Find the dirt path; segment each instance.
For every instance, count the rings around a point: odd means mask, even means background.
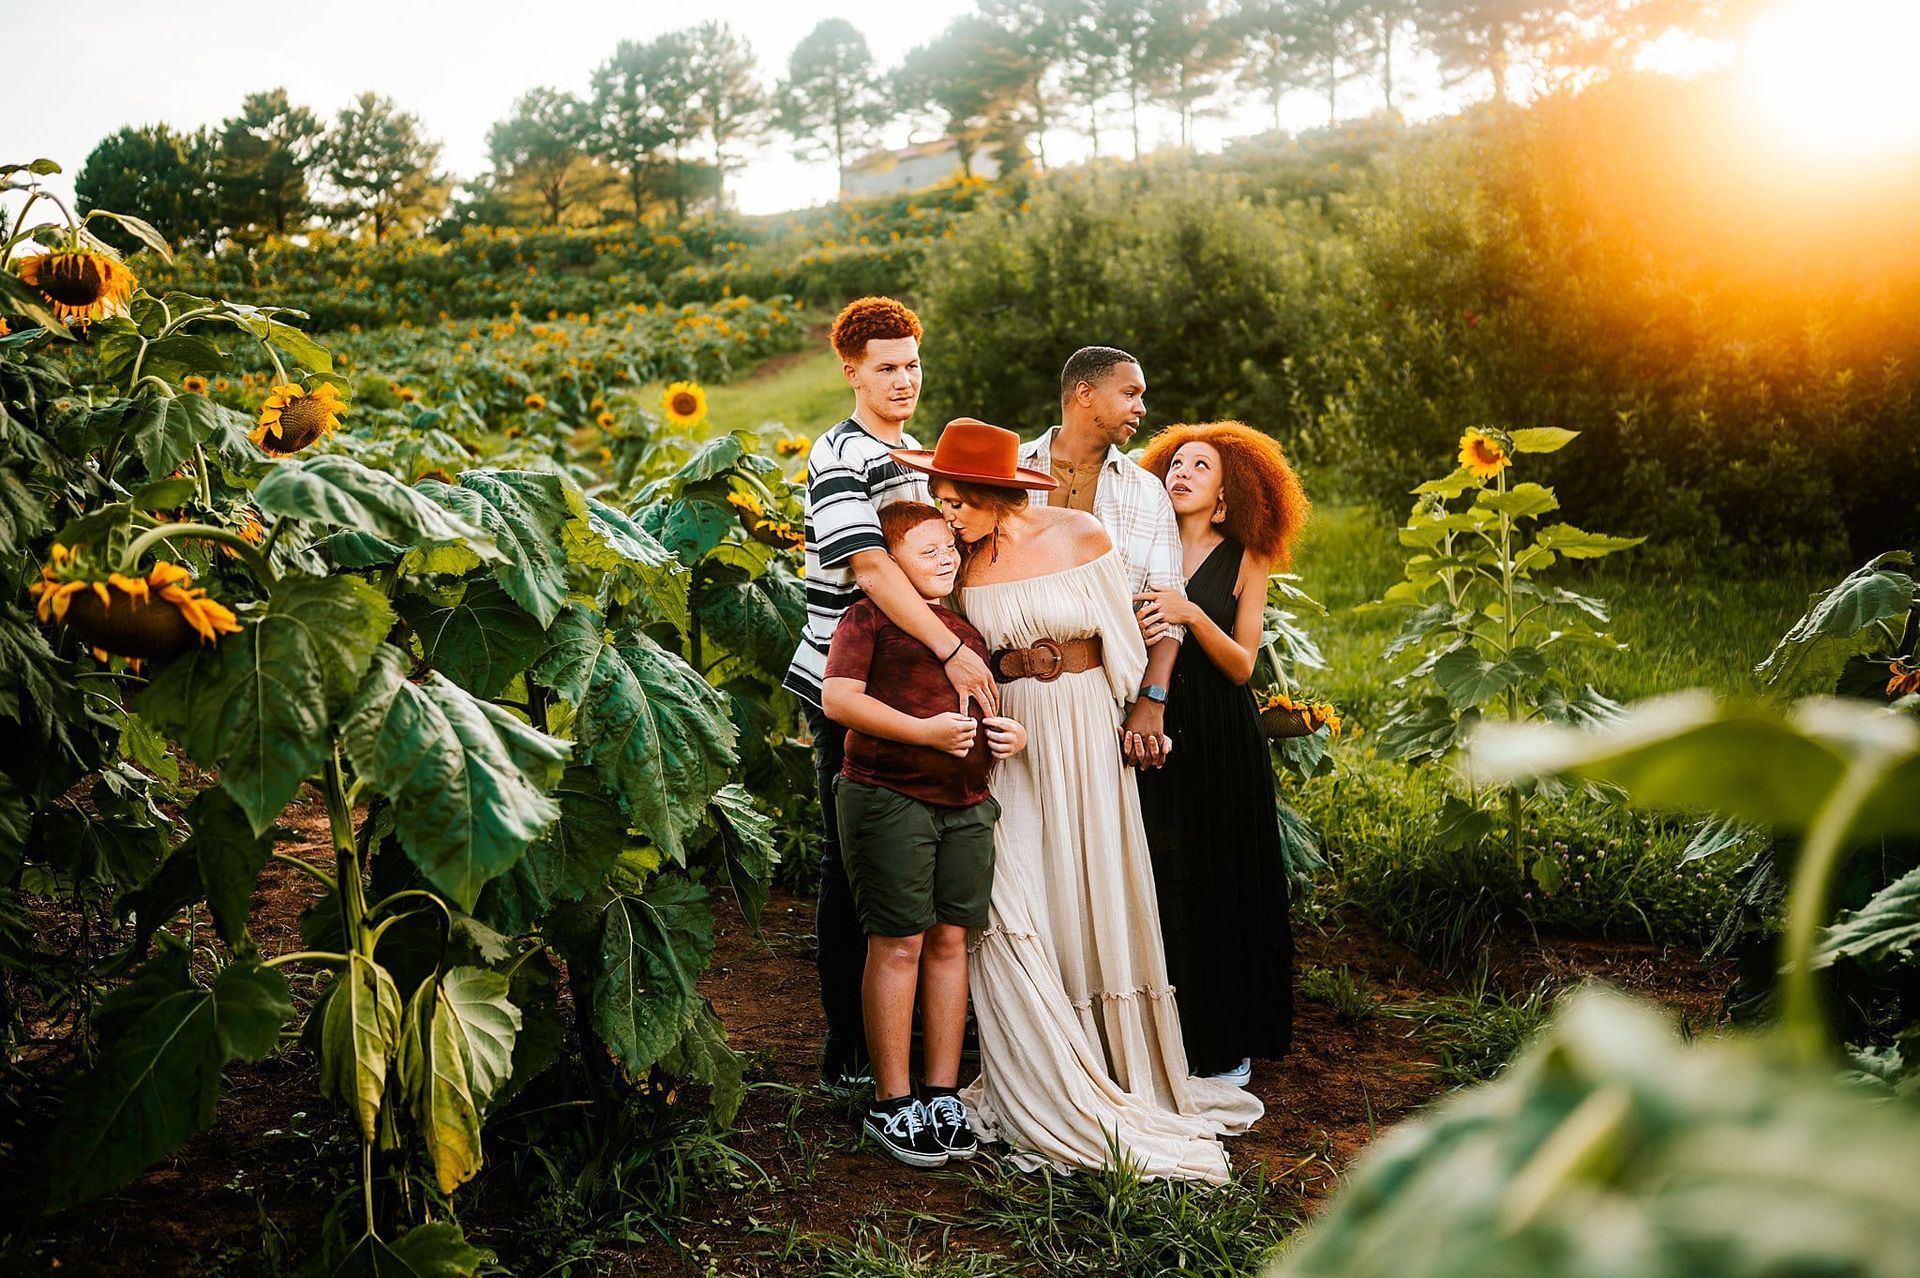
[[[896,1228],[911,1215],[961,1216],[971,1191],[963,1174],[908,1172],[858,1144],[853,1108],[813,1091],[821,1020],[811,957],[812,902],[776,893],[756,937],[729,901],[720,908],[714,965],[702,983],[738,1049],[750,1054],[752,1086],[730,1142],[766,1172],[767,1183],[698,1204],[673,1239],[597,1255],[595,1272],[626,1275],[777,1274],[797,1271],[771,1256],[787,1241],[808,1235],[850,1236],[866,1223]],[[143,1278],[148,1275],[264,1273],[263,1248],[298,1264],[312,1245],[337,1185],[328,1175],[352,1170],[351,1136],[316,1090],[312,1057],[298,1048],[264,1064],[233,1068],[215,1127],[113,1198],[41,1222],[45,1170],[30,1152],[45,1132],[0,1131],[0,1230],[17,1241],[0,1266],[10,1272]],[[1345,1019],[1323,1004],[1299,999],[1293,1053],[1282,1062],[1256,1062],[1253,1087],[1267,1106],[1267,1118],[1232,1146],[1237,1166],[1263,1162],[1271,1179],[1312,1208],[1373,1136],[1441,1092],[1424,1065],[1433,1058],[1410,1019],[1382,1014]],[[1713,1020],[1726,973],[1702,968],[1693,955],[1648,946],[1550,940],[1507,947],[1492,957],[1510,987],[1523,988],[1539,976],[1597,975],[1667,1002],[1696,1022]],[[1325,929],[1301,928],[1299,969],[1348,967],[1385,1005],[1447,994],[1452,987],[1415,956],[1351,919]],[[299,948],[298,916],[319,890],[314,880],[278,862],[265,870],[253,901],[252,931],[267,955]],[[302,803],[286,816],[301,841],[282,847],[316,861],[326,859],[324,818],[315,805]],[[501,1195],[467,1217],[476,1241],[502,1246],[517,1226]],[[62,918],[51,910],[44,921],[57,945]],[[964,1244],[993,1246],[995,1239],[963,1235]],[[296,982],[296,998],[312,993],[306,980]]]

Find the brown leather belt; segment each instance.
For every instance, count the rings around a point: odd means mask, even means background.
[[[989,667],[998,682],[1005,683],[1031,677],[1041,682],[1050,682],[1067,673],[1079,673],[1100,667],[1102,663],[1102,639],[1098,635],[1066,640],[1039,639],[1026,648],[1004,648],[996,650],[989,656]]]

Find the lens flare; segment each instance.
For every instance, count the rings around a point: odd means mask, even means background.
[[[1744,95],[1764,131],[1785,146],[1842,157],[1860,157],[1920,148],[1920,91],[1915,88],[1912,63],[1915,48],[1920,48],[1920,5],[1913,0],[1788,0],[1757,15],[1743,48]]]

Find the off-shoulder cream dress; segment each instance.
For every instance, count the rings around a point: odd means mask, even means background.
[[[1007,1141],[1021,1167],[1096,1168],[1110,1163],[1109,1137],[1144,1176],[1224,1181],[1229,1163],[1218,1136],[1242,1132],[1263,1113],[1258,1098],[1226,1083],[1189,1076],[1173,989],[1168,985],[1154,883],[1135,782],[1118,749],[1121,705],[1135,695],[1146,661],[1119,555],[1113,550],[1086,564],[1041,577],[963,588],[960,608],[994,648],[1099,634],[1103,639],[1103,667],[1045,682],[1027,678],[1001,686],[1003,711],[1029,729],[1027,750],[997,765],[990,785],[1001,806],[989,926],[972,947],[969,970],[983,1072],[963,1095],[981,1135]]]

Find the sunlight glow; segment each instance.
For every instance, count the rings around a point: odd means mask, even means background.
[[[1920,47],[1920,3],[1915,0],[1787,0],[1756,19],[1745,52],[1744,91],[1758,120],[1772,136],[1796,149],[1852,157],[1876,155],[1920,146],[1920,86],[1915,86],[1915,56]]]

